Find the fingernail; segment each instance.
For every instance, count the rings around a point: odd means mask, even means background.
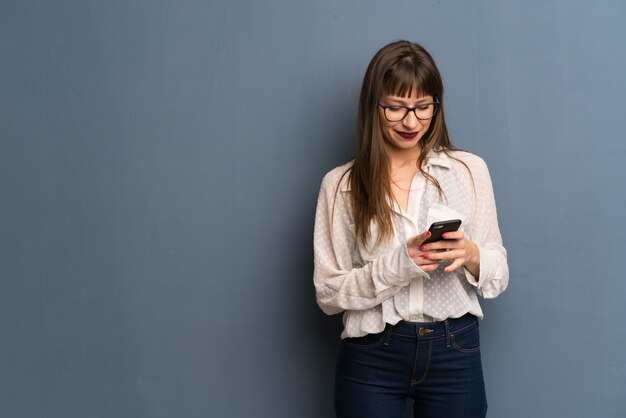
[[[423,257],[425,259],[429,259],[430,257],[430,255],[428,254],[424,254]]]
[[[445,233],[443,233],[441,234],[442,238],[446,238],[447,234]]]
[[[422,245],[420,248],[421,251],[425,251],[425,245]]]
[[[426,237],[430,237],[431,233],[430,231],[427,231],[425,235]]]

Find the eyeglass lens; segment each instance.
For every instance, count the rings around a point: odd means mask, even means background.
[[[404,119],[408,113],[410,109],[405,107],[401,107],[391,106],[384,109],[385,113],[385,117],[390,121],[400,121]],[[415,107],[417,108],[412,109],[418,119],[424,120],[431,119],[435,112],[435,104],[431,103],[426,105]]]

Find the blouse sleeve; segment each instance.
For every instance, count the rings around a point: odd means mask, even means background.
[[[341,192],[337,192],[339,175],[334,171],[325,176],[320,189],[317,206],[314,233],[314,283],[318,305],[328,315],[336,314],[346,310],[362,310],[372,308],[396,293],[410,282],[413,278],[429,276],[417,266],[408,255],[406,243],[362,266],[355,266],[352,255],[356,253],[356,240],[351,218]]]
[[[475,277],[465,268],[466,277],[470,284],[476,287],[478,294],[485,298],[494,298],[501,294],[508,286],[509,274],[506,251],[503,245],[497,219],[497,213],[492,184],[487,166],[483,160],[477,157],[470,166],[475,186],[475,204],[473,220],[469,233],[469,238],[479,247],[480,259],[479,278]]]

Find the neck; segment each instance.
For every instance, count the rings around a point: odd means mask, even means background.
[[[389,147],[387,149],[387,153],[390,162],[391,168],[401,168],[409,165],[416,166],[418,158],[421,152],[421,147],[417,146],[410,149],[400,149]]]

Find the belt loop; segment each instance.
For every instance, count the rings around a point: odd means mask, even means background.
[[[391,336],[392,332],[391,332],[393,327],[391,324],[387,324],[386,326],[384,338],[383,343],[384,346],[388,346]]]
[[[446,347],[449,348],[450,348],[451,343],[450,342],[450,334],[449,325],[449,321],[446,319],[444,322],[445,331],[446,337]]]

